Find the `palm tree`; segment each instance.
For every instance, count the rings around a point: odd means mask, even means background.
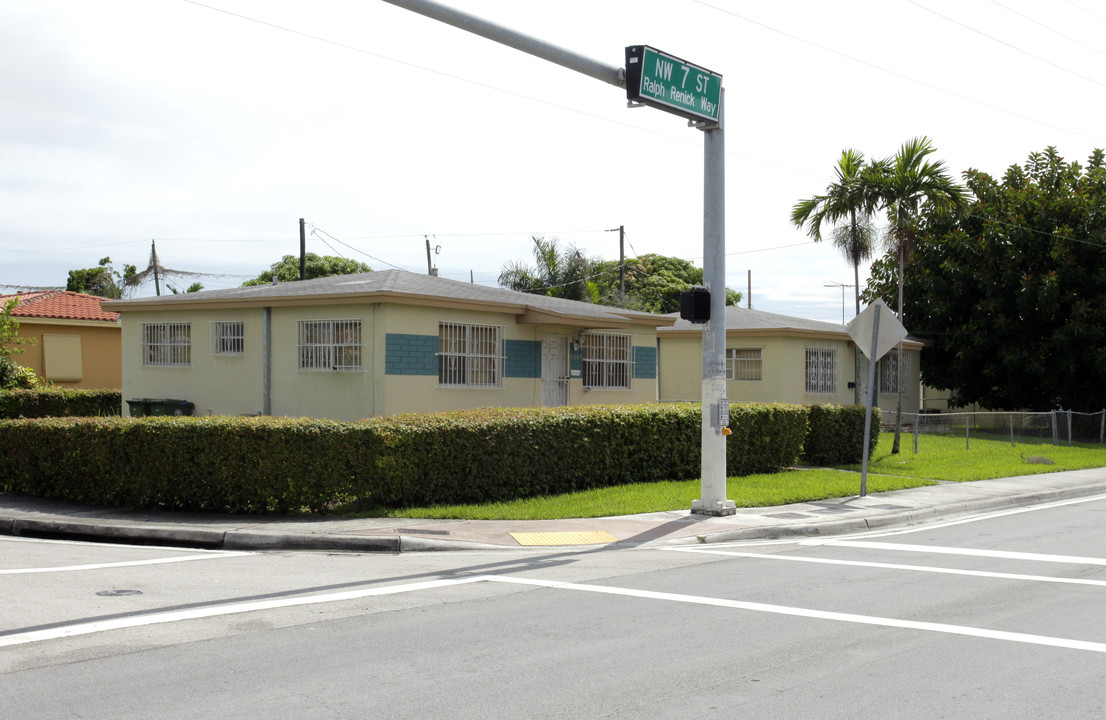
[[[844,149],[834,169],[837,179],[828,186],[825,193],[799,202],[793,207],[791,221],[798,227],[807,226],[809,235],[816,241],[822,241],[821,228],[824,223],[836,224],[831,234],[834,244],[854,267],[854,291],[856,314],[860,314],[859,264],[871,257],[875,232],[869,218],[875,208],[876,199],[861,181],[865,163],[863,154],[853,149]],[[860,373],[859,349],[854,349],[854,401],[860,403],[860,385],[857,381]]]
[[[926,160],[935,150],[927,137],[921,136],[904,143],[895,156],[871,164],[863,171],[861,182],[877,200],[879,207],[887,212],[890,228],[887,237],[888,249],[898,255],[897,306],[899,321],[905,325],[903,314],[903,291],[904,269],[917,238],[919,218],[923,212],[935,216],[966,215],[970,207],[967,191],[947,175],[944,162]],[[899,453],[902,415],[902,384],[900,375],[895,434],[892,452]],[[898,367],[903,369],[901,341],[898,347]]]
[[[559,246],[559,239],[555,237],[547,240],[542,236],[533,236],[535,267],[531,267],[520,261],[510,261],[503,268],[498,280],[499,284],[507,289],[568,299],[594,302],[594,284],[588,282],[588,273],[590,262],[584,253],[571,244],[562,252]]]
[[[809,235],[816,241],[822,241],[821,228],[824,223],[836,225],[832,233],[833,243],[854,267],[854,282],[856,313],[860,313],[859,264],[871,257],[875,232],[869,220],[878,199],[871,194],[871,189],[861,181],[865,165],[864,154],[852,149],[844,149],[834,169],[836,181],[827,186],[826,193],[796,203],[792,210],[791,221],[798,227],[807,226]]]

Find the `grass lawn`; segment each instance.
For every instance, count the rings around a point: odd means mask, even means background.
[[[1012,447],[1008,437],[972,437],[967,445],[963,435],[919,435],[918,454],[914,453],[913,435],[904,433],[901,438],[901,452],[897,455],[891,454],[894,433],[883,433],[869,464],[869,473],[952,481],[967,481],[1106,466],[1106,445],[1093,444],[1055,445],[1016,438],[1017,444]],[[1042,456],[1051,459],[1055,464],[1031,464],[1024,461],[1022,457]],[[859,465],[848,469],[859,470]]]
[[[892,433],[883,433],[870,463],[866,489],[871,493],[936,484],[936,480],[963,481],[1106,466],[1106,445],[1057,446],[1036,444],[1010,445],[1008,440],[973,438],[968,450],[962,437],[920,436],[918,454],[913,453],[913,435],[902,435],[900,454],[891,455]],[[547,519],[597,517],[688,509],[700,493],[700,480],[635,484],[483,505],[441,506],[395,510],[359,511],[350,515],[416,518],[452,518],[482,520]],[[727,498],[734,500],[738,508],[774,506],[860,494],[860,467],[854,466],[835,469],[795,469],[777,473],[727,478]],[[1020,456],[1045,456],[1055,461],[1055,465],[1027,464]]]

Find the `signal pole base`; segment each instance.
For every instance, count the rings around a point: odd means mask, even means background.
[[[693,501],[690,513],[695,514],[714,516],[728,516],[736,514],[736,506],[734,501],[728,499],[711,503],[707,503],[702,500],[697,500]]]

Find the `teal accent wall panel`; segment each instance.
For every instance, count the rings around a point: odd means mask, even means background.
[[[437,376],[439,372],[437,354],[439,341],[437,336],[388,333],[385,338],[385,375],[404,375]]]
[[[541,378],[541,343],[536,341],[512,340],[504,340],[504,352],[505,356],[504,371],[504,377],[521,378]]]
[[[655,379],[657,376],[657,351],[656,347],[637,346],[632,347],[633,357],[633,378],[648,379]]]

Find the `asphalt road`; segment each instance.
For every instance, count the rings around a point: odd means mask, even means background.
[[[304,553],[211,553],[0,538],[0,691],[8,718],[316,718],[705,718],[709,717],[972,718],[1101,717],[1106,709],[1106,629],[1102,600],[1106,595],[1106,499],[1098,497],[921,528],[813,541],[605,550],[430,553],[398,556]]]

